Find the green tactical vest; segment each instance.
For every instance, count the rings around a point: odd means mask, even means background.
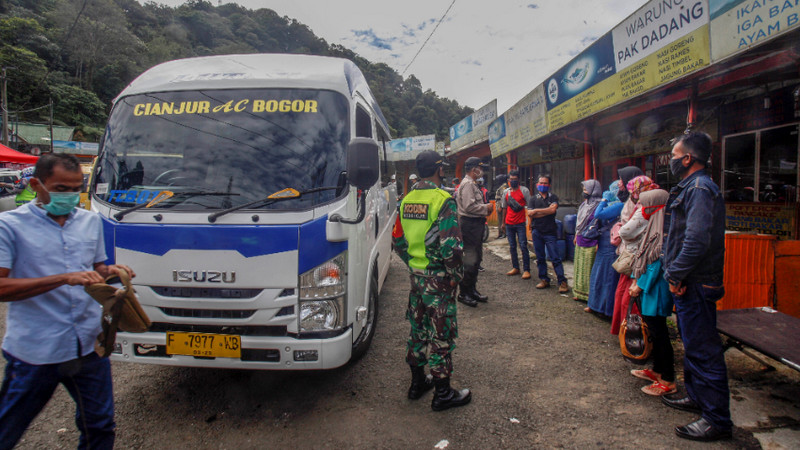
[[[404,234],[409,246],[408,252],[411,257],[409,264],[413,269],[423,270],[427,268],[430,262],[426,256],[425,237],[428,232],[438,217],[440,211],[446,200],[451,199],[451,195],[445,191],[438,189],[417,189],[408,193],[400,204],[401,222]]]
[[[18,207],[35,199],[37,194],[30,186],[29,183],[15,198],[16,206]]]

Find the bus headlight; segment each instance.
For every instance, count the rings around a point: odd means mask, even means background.
[[[333,331],[344,327],[346,320],[345,300],[346,296],[346,252],[343,253],[303,274],[299,278],[299,331],[303,333]]]

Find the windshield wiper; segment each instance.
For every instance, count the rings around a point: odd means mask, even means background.
[[[278,191],[264,198],[248,203],[229,208],[209,215],[207,220],[213,224],[217,218],[232,212],[256,205],[267,206],[277,202],[299,198],[307,194],[330,190],[342,189],[342,186],[324,186],[301,191],[299,191],[289,188]],[[286,195],[281,194],[286,193]]]
[[[175,196],[185,197],[204,196],[222,196],[241,195],[237,193],[221,192],[208,192],[204,191],[186,192],[179,192],[175,193],[170,191],[161,191],[154,199],[149,202],[139,204],[121,211],[113,216],[117,221],[121,221],[127,214],[143,208],[147,208]]]

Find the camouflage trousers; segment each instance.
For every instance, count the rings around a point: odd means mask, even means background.
[[[433,377],[437,379],[448,378],[453,370],[451,353],[455,348],[455,339],[457,335],[457,328],[455,294],[457,286],[450,286],[450,278],[436,277],[424,277],[411,274],[411,288],[406,316],[411,325],[410,337],[407,342],[407,363],[413,367],[420,367],[428,364]]]

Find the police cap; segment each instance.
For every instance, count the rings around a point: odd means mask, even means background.
[[[431,150],[420,152],[416,158],[416,166],[421,178],[427,178],[433,176],[438,168],[442,166],[446,166],[450,165],[446,163],[443,156],[436,152]]]
[[[469,169],[480,166],[484,168],[489,166],[487,164],[483,163],[481,159],[477,157],[470,157],[465,161],[464,165],[465,169],[469,170]]]

